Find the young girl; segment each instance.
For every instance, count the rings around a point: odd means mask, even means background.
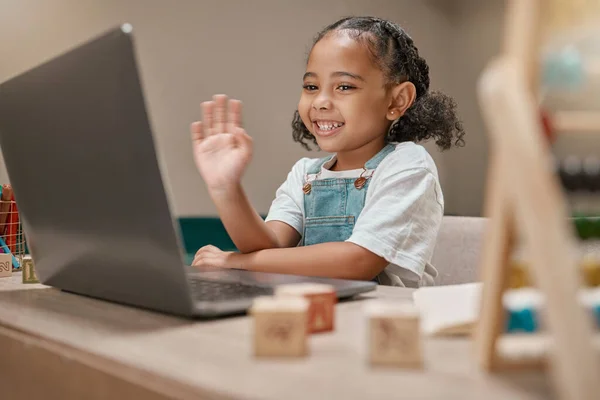
[[[444,202],[435,164],[425,148],[415,143],[433,138],[441,149],[463,144],[463,130],[455,112],[455,102],[446,95],[429,91],[429,68],[406,32],[396,24],[378,18],[355,17],[343,19],[325,28],[316,38],[308,59],[301,97],[292,123],[294,140],[308,149],[307,141],[334,155],[320,159],[303,158],[294,165],[286,180],[279,188],[265,222],[250,204],[240,183],[241,177],[252,156],[252,140],[241,126],[241,103],[221,95],[203,104],[203,121],[191,124],[195,161],[224,224],[239,252],[224,252],[213,246],[205,246],[197,252],[192,265],[243,269],[258,271],[376,281],[382,284],[415,287],[432,283],[437,273],[430,262],[444,211]]]

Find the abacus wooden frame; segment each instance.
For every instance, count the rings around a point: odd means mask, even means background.
[[[481,76],[478,88],[479,101],[490,138],[490,162],[488,174],[485,212],[490,218],[481,260],[483,287],[480,316],[475,333],[476,354],[481,366],[489,371],[512,367],[527,367],[526,363],[503,359],[497,350],[496,341],[503,332],[505,318],[502,305],[502,296],[507,287],[508,259],[518,231],[528,246],[532,271],[531,278],[546,298],[545,316],[547,328],[553,344],[548,359],[556,390],[562,399],[594,399],[600,391],[600,363],[592,345],[593,326],[591,320],[577,301],[577,293],[581,285],[571,248],[574,238],[568,222],[567,208],[558,181],[552,172],[550,154],[543,134],[536,97],[537,67],[536,55],[540,30],[540,13],[542,0],[507,0],[507,9],[503,52],[488,67]]]

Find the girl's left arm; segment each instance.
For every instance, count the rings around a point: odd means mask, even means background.
[[[267,249],[245,254],[230,252],[224,252],[213,246],[207,246],[199,250],[194,261],[193,265],[243,269],[253,271],[326,277],[342,279],[365,280],[371,280],[376,276],[389,264],[385,259],[358,245],[348,242],[330,242],[315,245],[299,247]]]

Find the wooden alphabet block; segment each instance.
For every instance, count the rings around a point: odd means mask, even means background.
[[[335,305],[337,302],[337,298],[335,290],[331,285],[311,283],[302,283],[298,284],[287,284],[276,287],[275,291],[275,295],[279,297],[284,296],[302,296],[310,302],[308,313],[308,333],[314,333],[330,331],[334,331],[335,313]]]
[[[420,320],[418,310],[412,303],[387,304],[376,302],[370,304],[366,310],[368,321],[368,341],[369,361],[371,365],[416,368],[423,368],[422,346],[420,335]]]
[[[301,297],[284,297],[280,298],[268,296],[255,298],[250,311],[254,321],[254,355],[258,357],[302,357],[308,355],[307,336],[307,326],[309,302]]]
[[[36,275],[33,261],[31,256],[24,256],[22,260],[22,283],[40,283]]]
[[[0,278],[3,277],[8,277],[12,276],[12,258],[11,254],[1,253],[0,254]]]

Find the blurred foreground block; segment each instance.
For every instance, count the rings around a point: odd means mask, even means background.
[[[423,364],[422,349],[420,334],[420,319],[418,309],[411,303],[394,303],[388,304],[375,302],[368,305],[366,309],[368,336],[369,361],[372,365],[414,368],[422,368]]]
[[[331,285],[311,283],[303,283],[299,284],[288,284],[278,286],[275,291],[275,295],[279,297],[290,297],[297,296],[302,297],[309,301],[308,320],[308,333],[313,333],[330,331],[334,331],[335,311],[335,305],[337,302],[337,298],[335,290]]]
[[[258,357],[300,357],[308,355],[307,336],[307,327],[309,302],[301,297],[258,297],[253,302],[250,312],[253,317],[254,325],[254,355]]]

